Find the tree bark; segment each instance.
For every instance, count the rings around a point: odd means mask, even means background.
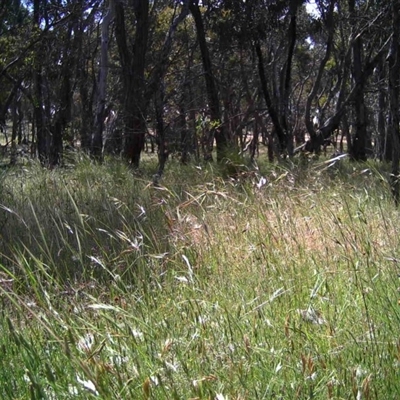
[[[63,152],[63,140],[66,129],[71,120],[73,92],[73,75],[76,65],[76,56],[82,36],[82,32],[78,29],[79,19],[79,14],[76,14],[75,18],[72,18],[68,26],[64,45],[62,63],[60,74],[61,83],[59,87],[57,96],[58,104],[50,129],[51,137],[49,152],[49,165],[53,167],[60,164]]]
[[[377,119],[378,141],[377,155],[380,160],[391,161],[392,152],[387,150],[393,148],[390,144],[391,137],[387,133],[386,126],[387,98],[386,88],[383,83],[385,79],[385,69],[384,62],[382,59],[377,66],[376,71],[376,82],[378,86],[378,112]]]
[[[347,95],[347,88],[346,90],[349,72],[349,61],[350,51],[347,53],[344,64],[344,70],[342,78],[342,84],[340,89],[336,106],[335,113],[325,122],[324,126],[320,127],[320,132],[322,136],[322,140],[330,136],[334,130],[338,129],[342,118],[346,111],[346,108],[355,98],[359,89],[359,86],[369,78],[383,56],[387,46],[390,42],[390,36],[384,43],[372,59],[367,63],[365,65],[362,71],[359,82],[356,82],[351,90]]]
[[[257,39],[255,43],[255,48],[258,60],[258,70],[261,86],[268,112],[273,124],[276,134],[278,138],[280,150],[279,148],[280,153],[287,149],[287,138],[285,133],[280,123],[278,111],[276,109],[272,101],[269,91],[268,87],[267,78],[264,66],[264,61],[262,52],[260,44]]]
[[[392,25],[393,35],[389,55],[387,59],[389,68],[389,85],[388,89],[389,93],[390,115],[390,124],[388,128],[391,133],[393,146],[392,165],[392,172],[390,182],[392,191],[396,204],[399,205],[400,199],[400,180],[399,173],[400,151],[400,130],[399,125],[400,121],[399,114],[400,77],[400,16],[399,12],[400,4],[399,0],[392,1]]]
[[[133,0],[132,5],[136,21],[136,26],[133,46],[129,49],[126,29],[124,3],[120,0],[112,0],[115,14],[115,31],[121,66],[121,71],[123,86],[123,91],[124,145],[124,153],[129,162],[135,167],[139,167],[140,160],[140,156],[144,146],[146,109],[146,103],[144,95],[145,85],[145,75],[146,55],[148,43],[149,25],[149,0]]]
[[[107,88],[108,64],[109,31],[109,27],[113,18],[113,6],[111,0],[109,6],[109,7],[101,23],[101,40],[100,63],[99,73],[96,88],[96,110],[93,133],[91,140],[91,153],[95,158],[100,160],[102,156],[103,142],[103,135],[105,115],[106,93]]]
[[[121,63],[123,87],[124,148],[124,152],[126,157],[135,168],[139,166],[141,153],[144,147],[145,140],[147,109],[151,98],[165,75],[168,64],[168,57],[172,47],[172,43],[175,32],[179,24],[185,17],[187,13],[187,0],[183,4],[181,12],[173,21],[169,29],[160,54],[159,61],[148,80],[145,75],[150,25],[149,6],[149,0],[132,0],[132,5],[136,21],[134,40],[132,48],[128,47],[128,40],[126,31],[124,5],[122,0],[112,0],[115,14],[115,33]]]
[[[165,98],[164,88],[163,82],[160,88],[155,96],[155,104],[156,124],[156,128],[158,151],[158,167],[156,176],[155,181],[156,184],[159,178],[160,179],[164,171],[165,165],[167,161],[169,152],[164,121],[164,114]]]
[[[205,30],[198,0],[190,0],[189,8],[194,20],[196,28],[197,38],[201,53],[204,74],[210,113],[212,130],[216,141],[217,157],[217,161],[220,162],[227,157],[228,143],[225,126],[222,122],[222,114],[221,114],[219,97],[214,75],[213,73],[211,60],[206,40]]]
[[[283,88],[281,92],[281,96],[280,119],[282,128],[286,135],[287,149],[290,156],[293,154],[293,138],[292,129],[289,128],[290,124],[289,123],[291,111],[290,112],[289,102],[292,79],[292,66],[293,58],[297,36],[297,12],[299,4],[300,4],[298,0],[290,0],[289,10],[290,20],[288,31],[288,47],[287,58],[283,70]]]
[[[363,77],[363,58],[362,54],[363,46],[361,35],[357,35],[353,32],[354,39],[352,45],[352,76],[354,83],[357,87],[354,97],[355,134],[354,135],[351,148],[350,155],[353,160],[360,161],[365,161],[367,157],[366,151],[367,137],[366,107],[364,95],[365,87],[365,81]],[[357,20],[358,16],[355,7],[355,0],[349,0],[348,4],[350,15],[350,23],[352,24],[354,31],[357,29]]]
[[[48,160],[48,150],[47,145],[48,141],[47,139],[48,133],[45,128],[44,124],[43,101],[43,93],[42,62],[42,47],[39,43],[35,53],[35,65],[33,74],[34,76],[34,115],[36,130],[37,150],[40,163],[43,165],[47,164]],[[34,0],[33,21],[34,28],[39,28],[41,24],[41,14],[40,12],[41,0]]]
[[[318,152],[323,142],[323,138],[317,135],[317,133],[314,128],[311,117],[311,112],[312,104],[320,88],[321,82],[326,65],[331,56],[333,44],[333,39],[335,30],[334,27],[333,11],[334,13],[335,0],[331,0],[329,4],[328,9],[325,15],[325,24],[328,34],[326,45],[325,54],[319,66],[317,74],[311,91],[307,97],[305,115],[305,124],[310,137],[310,150]]]

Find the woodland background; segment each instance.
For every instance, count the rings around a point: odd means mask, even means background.
[[[79,148],[99,159],[106,153],[123,154],[128,161],[137,167],[144,149],[158,152],[161,174],[168,155],[174,153],[185,163],[191,158],[211,160],[214,143],[218,160],[228,159],[234,154],[248,153],[252,161],[261,147],[266,147],[269,160],[287,155],[291,157],[301,150],[316,152],[332,142],[340,153],[347,152],[354,161],[374,158],[393,161],[393,177],[397,176],[399,153],[399,9],[397,1],[317,1],[311,4],[301,0],[279,1],[153,1],[145,0],[123,1],[30,1],[4,0],[0,8],[0,83],[0,122],[5,135],[3,150],[10,149],[15,160],[16,144],[29,144],[29,152],[47,166],[60,165],[65,147]],[[393,189],[398,197],[397,181],[393,178]]]
[[[400,388],[400,287],[399,184],[399,1],[316,1],[313,7],[305,1],[151,1],[139,0],[83,1],[4,0],[0,2],[0,304],[0,399],[165,399],[220,400],[271,399],[399,399]]]

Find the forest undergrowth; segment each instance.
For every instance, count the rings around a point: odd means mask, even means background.
[[[400,392],[400,350],[399,213],[392,200],[385,173],[373,163],[357,164],[342,160],[333,165],[323,161],[301,161],[259,165],[258,171],[244,169],[228,177],[224,168],[211,165],[183,166],[170,162],[159,185],[151,183],[155,164],[144,162],[141,171],[131,171],[123,162],[109,160],[100,165],[78,156],[67,167],[47,170],[32,162],[0,172],[0,295],[1,307],[0,332],[0,398],[6,399],[313,399],[397,399]]]

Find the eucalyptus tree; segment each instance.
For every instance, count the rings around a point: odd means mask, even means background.
[[[213,58],[216,71],[216,77],[220,95],[222,122],[230,153],[244,152],[250,147],[253,157],[257,148],[259,123],[260,92],[258,82],[255,75],[256,65],[252,52],[248,33],[246,30],[245,3],[228,1],[220,2],[219,7],[214,6],[208,16],[209,24],[212,30]]]
[[[367,97],[367,92],[371,87],[370,79],[374,70],[378,67],[382,59],[386,53],[390,38],[390,31],[386,28],[389,16],[387,4],[378,3],[366,1],[357,2],[354,0],[348,0],[347,4],[349,16],[349,23],[351,27],[351,42],[349,46],[351,54],[351,74],[354,91],[351,103],[354,117],[354,132],[351,143],[350,152],[353,159],[358,160],[366,160],[367,156],[372,154],[372,140],[370,130],[371,121],[369,117],[371,110],[368,110]]]
[[[169,7],[169,2],[154,2],[147,0],[132,0],[125,2],[118,0],[112,0],[115,18],[115,33],[121,69],[122,91],[122,109],[124,124],[124,152],[126,157],[135,167],[139,166],[140,158],[144,145],[146,129],[146,121],[150,102],[166,73],[169,63],[169,56],[172,46],[175,33],[179,25],[186,17],[189,11],[186,0],[181,6],[176,4],[172,7],[174,11],[162,45],[157,48],[152,41],[157,22],[157,15],[161,12],[162,8]],[[150,70],[148,61],[151,52],[154,60],[157,55],[157,61]]]
[[[24,65],[23,61],[32,45],[29,41],[29,12],[22,1],[4,0],[0,5],[0,84],[2,89],[0,95],[0,128],[5,130],[5,124],[8,111],[12,104],[18,92],[20,91],[28,72]],[[28,46],[25,45],[28,41]]]
[[[33,65],[32,72],[32,93],[34,112],[34,124],[36,131],[37,153],[42,164],[52,166],[60,164],[63,151],[63,143],[66,138],[66,134],[73,118],[73,99],[76,85],[79,79],[80,64],[83,52],[83,38],[87,25],[93,21],[93,17],[99,2],[95,0],[89,0],[48,2],[43,0],[33,0],[33,5],[31,13],[33,36],[41,39],[35,44],[32,54]]]
[[[105,62],[108,58],[107,45],[104,46],[103,31],[107,21],[103,19],[107,11],[107,7],[102,0],[91,1],[83,12],[85,18],[81,18],[79,26],[79,34],[81,38],[79,42],[79,46],[76,50],[76,77],[73,98],[72,121],[74,128],[71,133],[71,140],[70,144],[74,146],[79,144],[81,149],[85,152],[93,151],[93,147],[97,148],[93,141],[93,136],[99,129],[96,123],[99,114],[98,111],[99,98],[103,95],[108,99],[111,97],[106,88],[108,84],[107,73],[110,69],[109,64]],[[103,128],[104,118],[101,122],[101,129]]]
[[[298,17],[300,12],[304,12],[304,0],[290,0],[274,3],[262,1],[246,3],[247,24],[250,28],[253,47],[258,61],[258,74],[263,95],[279,146],[279,153],[286,152],[293,154],[293,130],[291,114],[292,108],[290,102],[292,91],[292,80],[293,62],[298,41]]]
[[[312,85],[311,89],[307,96],[305,112],[305,125],[310,136],[310,145],[307,150],[318,151],[323,142],[323,137],[316,132],[316,127],[312,120],[312,109],[318,109],[315,104],[315,100],[321,91],[321,86],[328,61],[331,59],[334,45],[335,24],[334,13],[334,8],[336,4],[336,0],[331,0],[326,4],[320,4],[319,11],[319,29],[318,36],[322,36],[324,44],[323,55],[320,60]],[[319,40],[316,40],[315,36],[310,32],[310,37],[314,42],[314,46],[319,46]],[[340,83],[340,78],[336,80]]]
[[[222,1],[209,1],[200,3],[195,1],[191,2],[191,11],[196,24],[197,36],[201,53],[211,121],[216,121],[214,125],[220,127],[216,131],[217,154],[219,159],[224,158],[223,149],[235,148],[237,138],[244,149],[246,136],[241,135],[243,129],[252,131],[251,149],[253,156],[257,145],[259,129],[263,129],[264,107],[260,105],[259,98],[263,97],[278,142],[279,152],[292,152],[293,110],[293,67],[299,39],[298,22],[299,15],[305,12],[304,1],[296,0],[277,2],[256,1],[242,2],[226,0]],[[204,27],[204,22],[208,23],[208,31]],[[306,37],[301,37],[302,43]]]
[[[112,3],[110,2],[102,18],[101,24],[101,41],[100,58],[98,75],[95,92],[96,98],[96,109],[94,118],[93,131],[91,137],[91,151],[92,155],[98,158],[101,158],[103,147],[103,139],[104,123],[106,116],[107,79],[109,67],[108,55],[109,53],[109,43],[110,39],[109,34],[109,29],[114,16],[114,8]]]
[[[228,142],[226,127],[222,120],[222,115],[219,94],[213,70],[212,62],[209,51],[206,38],[206,32],[204,26],[203,19],[199,3],[199,0],[190,0],[189,6],[191,14],[193,17],[196,28],[198,44],[200,49],[208,100],[211,124],[211,130],[208,141],[208,147],[212,148],[212,144],[215,138],[217,149],[217,160],[221,161],[226,157]],[[206,158],[211,159],[211,154],[209,151]]]
[[[381,9],[374,2],[336,1],[322,1],[317,1],[320,13],[316,18],[320,20],[326,33],[326,49],[313,84],[313,88],[308,97],[305,119],[306,125],[310,135],[310,149],[315,150],[342,125],[347,131],[347,124],[348,116],[352,117],[353,133],[346,135],[350,154],[353,160],[364,160],[371,151],[372,144],[369,135],[369,123],[366,96],[374,70],[381,63],[389,45],[391,34],[386,28],[389,15],[387,5]],[[333,73],[333,80],[329,90],[325,92],[323,105],[326,110],[325,118],[317,131],[313,128],[310,116],[311,109],[316,106],[315,99],[324,89],[322,85],[326,76]]]

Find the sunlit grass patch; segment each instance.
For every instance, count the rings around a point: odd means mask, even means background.
[[[263,166],[251,175],[230,177],[222,176],[216,168],[206,165],[179,167],[171,163],[159,185],[153,185],[151,168],[132,173],[123,163],[113,162],[97,165],[85,159],[66,169],[46,171],[34,165],[10,171],[2,180],[2,217],[8,222],[1,229],[3,243],[0,282],[2,309],[1,329],[0,394],[2,398],[38,398],[171,399],[335,398],[395,399],[399,390],[400,346],[398,335],[400,319],[398,282],[399,262],[398,216],[380,174],[369,165],[370,174],[348,162],[334,171],[317,165],[299,166],[289,164]]]

